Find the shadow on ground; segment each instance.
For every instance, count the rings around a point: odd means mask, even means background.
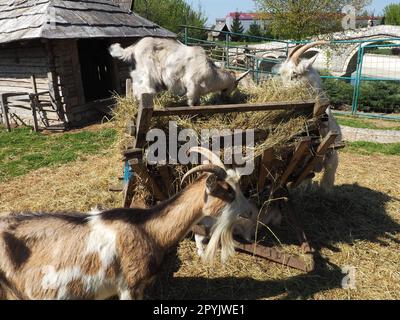
[[[400,225],[393,220],[386,212],[386,206],[391,201],[399,201],[379,192],[355,184],[338,186],[330,193],[325,193],[315,189],[307,192],[298,191],[293,194],[292,202],[301,218],[308,236],[315,250],[314,257],[317,266],[313,272],[286,279],[276,279],[265,281],[259,281],[246,277],[242,278],[226,277],[212,279],[201,277],[173,277],[174,272],[179,270],[180,262],[175,251],[168,256],[165,262],[164,272],[156,282],[154,286],[147,291],[147,299],[246,299],[250,300],[263,298],[298,299],[312,298],[316,293],[341,287],[343,276],[341,268],[327,260],[320,252],[322,248],[327,248],[335,252],[339,252],[338,243],[346,243],[350,245],[359,240],[364,240],[386,246],[392,242],[399,243],[395,237],[400,231]],[[284,245],[296,243],[296,239],[289,230],[284,228],[277,233],[283,235],[280,239]]]

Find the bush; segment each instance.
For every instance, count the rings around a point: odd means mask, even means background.
[[[345,80],[333,79],[323,79],[324,87],[330,98],[332,105],[337,108],[341,108],[345,105],[352,105],[354,88],[350,83]]]
[[[367,81],[362,84],[360,93],[359,106],[359,110],[366,112],[391,113],[396,113],[400,112],[400,82],[388,81]]]
[[[400,82],[392,81],[364,81],[361,85],[358,110],[365,112],[388,113],[396,113],[400,112]],[[350,83],[348,81],[336,79],[323,79],[324,87],[330,98],[333,106],[337,108],[342,108],[346,105],[352,105],[354,90],[354,86]]]

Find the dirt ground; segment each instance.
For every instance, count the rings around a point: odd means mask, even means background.
[[[350,299],[400,299],[400,156],[365,156],[342,153],[336,188],[329,194],[314,190],[306,193],[298,191],[293,194],[293,203],[302,218],[307,233],[315,248],[316,270],[309,273],[301,272],[248,255],[238,254],[224,266],[217,264],[213,266],[205,266],[196,255],[195,244],[189,239],[185,239],[179,246],[176,253],[172,253],[165,262],[162,274],[155,285],[147,293],[148,299]],[[120,206],[121,194],[108,192],[108,187],[116,182],[121,173],[122,165],[114,155],[83,158],[77,162],[56,168],[41,169],[19,178],[0,184],[0,212],[34,210],[54,211],[59,210],[87,210],[99,204],[104,207]],[[284,250],[292,249],[294,243],[292,233],[272,229],[278,234]],[[341,285],[345,276],[341,271],[347,267],[354,271],[354,289],[344,290]]]

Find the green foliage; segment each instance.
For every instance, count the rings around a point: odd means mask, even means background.
[[[343,7],[348,4],[355,6],[359,11],[371,2],[371,0],[299,0],[295,1],[289,0],[254,0],[262,16],[263,13],[273,16],[271,27],[274,36],[279,38],[301,40],[310,36],[342,30],[342,17],[341,12]]]
[[[116,138],[116,132],[112,129],[105,129],[98,131],[87,131],[76,133],[69,133],[58,135],[45,135],[33,132],[28,128],[24,128],[16,129],[9,133],[0,128],[0,182],[13,177],[20,176],[37,169],[44,167],[67,163],[77,160],[81,156],[92,154],[96,154],[106,150],[113,144]]]
[[[390,25],[400,25],[400,4],[394,4],[394,3],[385,7],[384,12],[385,20],[385,24]]]
[[[330,98],[331,104],[336,107],[340,107],[344,105],[352,105],[354,87],[349,83],[347,81],[335,79],[323,79],[324,84],[324,88],[328,94]]]
[[[361,85],[359,101],[359,110],[365,112],[388,113],[396,113],[400,112],[400,83],[395,81],[363,81]],[[335,79],[324,79],[324,87],[328,94],[333,105],[337,107],[340,107],[344,105],[352,105],[354,89],[354,86],[347,81]]]
[[[236,12],[232,24],[231,28],[231,32],[241,34],[244,32],[244,29],[241,23],[240,18],[240,13],[238,12]],[[233,41],[237,41],[241,40],[241,37],[232,35],[232,39]]]
[[[359,110],[366,112],[380,112],[387,113],[400,112],[400,83],[392,81],[364,81],[361,86],[360,98],[359,103]]]
[[[247,33],[247,35],[252,36],[258,37],[262,37],[263,35],[260,25],[255,22],[257,21],[253,21],[253,23],[251,24]],[[263,41],[261,39],[249,38],[250,41],[259,42]]]
[[[180,25],[187,25],[204,28],[206,23],[207,19],[201,9],[195,10],[183,0],[136,0],[134,11],[147,19],[152,21],[169,30],[178,33],[181,31]],[[191,36],[200,39],[205,39],[206,35],[204,32],[200,31],[191,30]]]

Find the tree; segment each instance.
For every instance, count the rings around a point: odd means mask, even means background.
[[[231,27],[231,32],[239,34],[241,34],[245,31],[244,30],[243,26],[240,20],[240,13],[238,12],[236,12]],[[239,36],[232,35],[232,40],[234,41],[238,41],[242,38]]]
[[[385,22],[385,24],[390,25],[400,25],[400,4],[391,4],[387,6],[386,6],[384,10]]]
[[[289,39],[301,40],[314,35],[342,30],[342,21],[343,17],[342,12],[343,8],[347,5],[351,5],[355,7],[357,12],[361,12],[361,10],[371,3],[371,0],[278,0],[254,0],[262,18],[263,14],[274,17],[270,27],[272,32],[275,37]]]
[[[183,0],[135,0],[134,11],[135,12],[149,20],[150,20],[171,31],[178,33],[181,31],[181,25],[188,25],[201,28],[204,28],[206,23],[207,19],[201,9],[195,10]],[[191,30],[191,36],[198,38],[203,38],[207,35],[204,32]]]
[[[262,34],[260,25],[255,21],[254,20],[252,24],[251,24],[247,33],[247,35],[252,36],[258,37],[262,37],[263,34]],[[251,38],[248,40],[253,41],[261,41],[261,39],[251,39]]]

